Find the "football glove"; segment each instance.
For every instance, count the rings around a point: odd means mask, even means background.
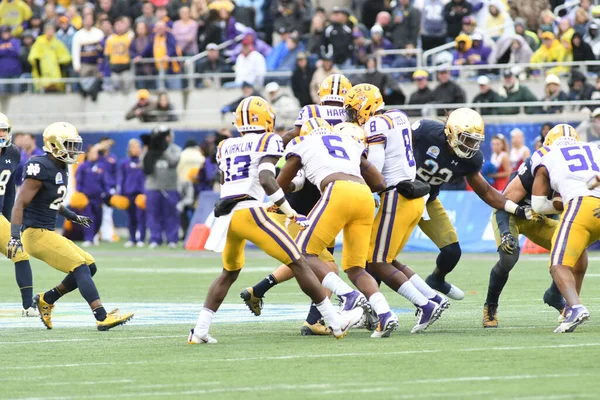
[[[91,218],[85,216],[79,215],[77,215],[75,219],[72,220],[72,222],[82,226],[85,228],[89,228],[93,222]]]
[[[531,220],[533,219],[533,211],[530,207],[518,206],[514,213],[515,215],[516,216],[524,219]]]
[[[18,252],[19,251],[23,252],[23,246],[20,238],[16,237],[12,237],[8,243],[6,247],[7,258],[12,259]]]
[[[503,251],[509,254],[513,254],[513,253],[515,249],[518,245],[518,243],[515,237],[510,233],[506,233],[502,235],[500,247]]]
[[[300,226],[300,230],[304,230],[310,226],[310,222],[306,216],[300,214],[296,214],[293,218],[287,218],[286,221],[286,228],[288,227],[291,222],[295,223]]]

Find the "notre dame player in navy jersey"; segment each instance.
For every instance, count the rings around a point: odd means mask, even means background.
[[[19,150],[12,142],[12,127],[9,120],[5,115],[0,113],[0,210],[2,214],[0,216],[0,240],[3,254],[6,255],[6,245],[10,239],[10,223],[11,213],[15,197],[15,172],[20,162],[21,155]],[[36,317],[39,315],[34,305],[33,300],[32,272],[29,261],[29,255],[25,252],[21,252],[11,259],[15,265],[15,275],[21,294],[23,309],[21,313],[23,317]]]
[[[445,281],[445,276],[454,269],[461,257],[461,250],[456,232],[438,196],[441,185],[452,180],[464,177],[480,198],[493,208],[502,209],[525,218],[527,213],[531,218],[531,211],[509,200],[489,185],[479,172],[483,163],[483,155],[479,148],[484,139],[484,121],[477,112],[468,108],[460,108],[450,114],[446,123],[430,120],[422,120],[413,124],[413,142],[415,159],[417,164],[417,179],[429,183],[431,189],[426,208],[429,219],[422,218],[418,225],[423,232],[433,241],[440,250],[433,273],[427,277],[426,282],[429,286],[455,300],[463,300],[464,294],[461,290]]]
[[[43,138],[45,155],[33,157],[24,166],[24,179],[12,211],[11,228],[11,238],[6,247],[7,257],[11,259],[24,251],[45,262],[54,268],[67,274],[66,278],[56,287],[44,293],[36,295],[34,299],[42,321],[48,329],[52,329],[52,310],[56,301],[65,294],[78,288],[84,298],[90,306],[97,321],[97,330],[106,330],[124,323],[133,317],[132,313],[121,315],[115,310],[107,314],[102,304],[92,277],[97,270],[94,258],[82,250],[71,241],[55,232],[56,221],[58,213],[73,222],[87,227],[91,223],[90,219],[76,214],[62,205],[67,190],[68,176],[68,164],[74,164],[82,151],[82,140],[74,126],[68,123],[58,122],[48,126],[43,133]]]
[[[509,273],[518,261],[520,250],[518,240],[519,234],[522,234],[534,243],[548,250],[551,250],[551,241],[559,222],[544,215],[537,215],[531,220],[524,219],[510,214],[502,210],[496,210],[492,216],[492,223],[499,255],[499,260],[493,267],[490,273],[488,292],[483,313],[483,328],[494,328],[498,327],[497,309],[500,295],[509,277]],[[531,169],[531,156],[523,162],[518,170],[512,173],[509,179],[509,183],[503,193],[505,197],[524,207],[530,207],[531,203],[534,178]],[[544,292],[543,301],[561,313],[566,304],[556,284],[552,282],[551,286]],[[558,125],[550,130],[545,139],[544,146],[549,146],[564,135],[563,125]],[[578,261],[579,269],[584,271],[587,267],[587,253],[584,252]]]

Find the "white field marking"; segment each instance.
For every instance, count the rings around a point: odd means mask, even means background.
[[[382,352],[359,352],[349,353],[315,354],[291,355],[235,358],[207,359],[211,362],[244,362],[288,360],[299,359],[340,358],[373,356],[384,357],[392,357],[400,355],[415,354],[449,353],[495,351],[516,351],[548,349],[569,348],[596,347],[600,346],[600,343],[583,343],[579,344],[564,344],[533,346],[497,347],[469,348],[449,349],[445,350],[437,349],[430,349],[412,350],[380,353]],[[42,365],[12,366],[0,366],[0,371],[5,370],[30,370],[52,368],[77,368],[91,366],[157,365],[172,364],[180,364],[182,360],[138,360],[140,361],[118,362],[105,362],[77,363]]]
[[[19,341],[0,341],[0,345],[23,344],[34,344],[38,343],[42,344],[51,343],[60,343],[81,342],[100,341],[98,340],[107,341],[133,341],[140,340],[180,338],[186,335],[158,335],[156,336],[140,336],[134,337],[128,336],[124,337],[96,338],[80,338],[58,339],[39,340]]]
[[[446,393],[437,393],[417,394],[413,395],[409,394],[394,394],[393,399],[409,399],[432,398],[452,398],[456,397],[460,398],[476,396],[482,398],[486,396],[494,394],[494,392],[488,391],[478,391],[474,392]],[[342,394],[349,393],[353,395],[359,393],[365,393],[365,394],[381,392],[399,391],[401,389],[397,387],[391,388],[375,388],[353,389],[328,390],[319,392],[320,395],[337,394]]]
[[[133,383],[135,380],[125,379],[121,379],[117,380],[110,380],[88,381],[80,381],[58,382],[49,382],[33,381],[28,385],[32,385],[57,386],[77,386],[81,385],[82,386],[102,384],[122,384]]]
[[[103,267],[101,271],[106,271],[114,273],[121,273],[158,274],[189,274],[212,275],[216,275],[221,273],[223,269],[219,267],[184,267],[166,268],[162,267],[158,268],[144,267]],[[243,269],[244,272],[254,272],[258,273],[273,272],[275,268],[273,267],[256,267],[248,266]]]
[[[559,395],[542,395],[519,397],[511,397],[495,398],[495,400],[505,399],[516,400],[561,400],[566,399],[568,400],[580,398],[598,398],[598,393],[571,393],[573,394]]]

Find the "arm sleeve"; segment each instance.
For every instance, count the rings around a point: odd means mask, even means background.
[[[9,221],[10,221],[15,198],[15,174],[13,173],[10,177],[5,187],[4,202],[2,211],[2,215]]]
[[[385,159],[385,150],[383,146],[379,145],[369,146],[368,157],[368,161],[376,167],[379,172],[381,172],[383,168]]]
[[[503,210],[497,210],[495,214],[496,222],[498,226],[500,234],[502,235],[510,233],[510,223],[509,221],[511,214]]]

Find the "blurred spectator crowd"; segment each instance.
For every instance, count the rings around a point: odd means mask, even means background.
[[[388,67],[413,67],[417,65],[416,49],[427,50],[451,42],[456,42],[455,51],[435,56],[434,64],[472,65],[596,60],[600,54],[600,8],[585,0],[555,16],[552,11],[563,0],[345,0],[328,12],[307,0],[99,0],[95,3],[84,0],[1,0],[0,5],[0,78],[39,77],[35,90],[64,91],[66,86],[56,78],[79,77],[86,78],[73,88],[94,98],[100,90],[128,90],[135,89],[179,89],[188,84],[181,78],[183,59],[207,51],[207,56],[199,59],[195,67],[199,73],[235,72],[235,79],[225,84],[230,87],[241,87],[243,82],[261,88],[269,71],[297,71],[305,59],[309,70],[321,68],[324,61],[330,61],[338,69],[368,66],[369,58],[382,50],[405,50],[405,54],[381,56],[381,65]],[[22,85],[4,83],[0,88],[3,93],[21,91]],[[570,72],[568,67],[557,67],[549,72],[559,75]],[[294,77],[309,81],[307,72],[297,72]],[[212,84],[208,78],[194,83],[199,87]],[[396,75],[394,79],[410,79],[410,76]]]

